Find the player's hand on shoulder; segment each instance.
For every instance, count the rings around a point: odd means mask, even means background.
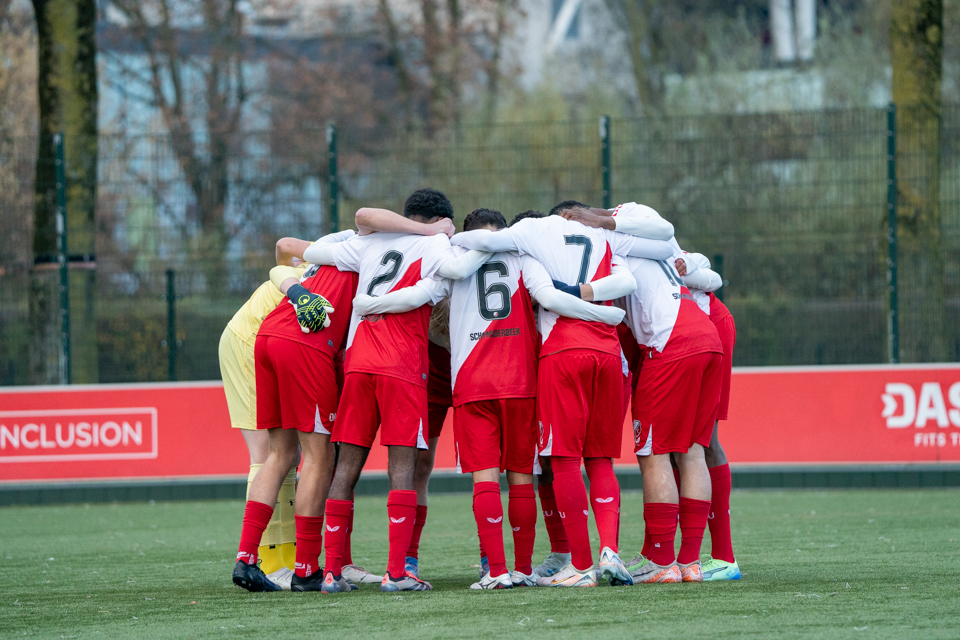
[[[575,221],[593,228],[602,228],[602,224],[605,218],[584,208],[578,207],[564,210],[560,214],[564,219]]]
[[[428,235],[438,235],[443,234],[450,238],[456,233],[456,229],[452,220],[448,218],[444,218],[428,225],[429,229]]]

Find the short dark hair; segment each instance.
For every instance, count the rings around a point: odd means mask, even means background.
[[[559,203],[550,209],[549,215],[558,215],[561,211],[574,208],[590,208],[590,206],[575,200],[567,200]]]
[[[512,227],[514,225],[518,222],[525,219],[532,218],[534,219],[547,217],[540,211],[531,209],[522,212],[516,215],[511,221],[508,226]]]
[[[415,191],[405,200],[403,215],[408,218],[416,216],[428,219],[436,217],[453,219],[454,215],[452,204],[443,192],[430,188],[423,188]]]
[[[484,208],[477,208],[465,218],[463,225],[464,232],[488,226],[493,226],[497,229],[504,229],[507,225],[506,220],[501,212],[496,210]]]

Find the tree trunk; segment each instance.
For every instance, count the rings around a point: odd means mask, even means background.
[[[943,0],[894,0],[890,32],[893,73],[893,97],[898,109],[897,132],[897,166],[898,190],[901,356],[904,361],[940,361],[948,359],[944,289],[944,261],[940,221],[940,135]]]
[[[500,89],[500,68],[503,43],[506,27],[507,0],[497,0],[495,30],[493,34],[493,50],[487,74],[487,91],[485,111],[485,120],[488,125],[495,121],[496,115],[498,93]]]
[[[424,61],[429,74],[429,93],[427,113],[427,135],[432,138],[435,132],[444,126],[444,111],[445,85],[441,57],[443,47],[441,37],[437,6],[435,0],[421,0],[421,8],[423,24],[423,47]]]
[[[71,254],[95,255],[95,213],[97,178],[97,143],[96,0],[33,0],[38,33],[38,88],[40,112],[40,126],[36,169],[33,248],[36,265],[31,276],[30,322],[32,331],[30,377],[33,383],[58,382],[59,328],[58,280],[56,271],[41,268],[53,261],[56,251],[56,184],[53,134],[64,133],[66,169],[68,249]],[[81,383],[97,382],[98,377],[95,304],[96,282],[94,270],[75,270],[70,273],[71,327],[71,366],[73,382]]]
[[[641,112],[648,116],[661,112],[663,107],[663,97],[662,84],[653,72],[658,53],[652,18],[654,0],[606,0],[613,15],[622,17],[628,41],[628,48]],[[644,54],[644,41],[647,41],[648,55]]]

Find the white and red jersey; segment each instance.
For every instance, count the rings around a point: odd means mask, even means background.
[[[625,321],[639,344],[652,352],[645,353],[645,357],[654,358],[653,349],[669,360],[705,352],[724,352],[716,329],[694,300],[687,287],[683,285],[672,260],[657,261],[641,258],[627,257],[626,262],[637,281],[637,289],[633,294],[621,300],[626,313]]]
[[[530,256],[521,257],[513,252],[496,253],[473,274],[452,284],[450,299],[450,328],[451,360],[454,406],[487,399],[536,398],[536,377],[539,340],[531,300],[541,288],[553,286],[551,279],[541,265]],[[467,252],[456,247],[454,251]]]
[[[435,292],[431,292],[431,303],[436,303],[445,296],[445,288],[439,280],[435,280],[439,266],[454,255],[446,235],[425,236],[389,233],[375,233],[370,235],[356,236],[336,245],[334,252],[335,265],[342,271],[356,271],[359,275],[357,292],[374,296],[416,285],[422,278],[436,283]],[[352,314],[345,359],[345,373],[361,372],[395,377],[425,387],[428,379],[428,328],[431,309],[428,304],[405,313],[363,316]]]
[[[627,254],[633,243],[633,238],[617,232],[587,227],[578,222],[567,220],[558,215],[539,219],[526,219],[502,232],[510,233],[521,255],[529,255],[540,263],[550,278],[571,285],[588,283],[610,275],[613,257]],[[569,349],[591,349],[619,356],[620,349],[615,328],[607,324],[563,317],[541,307],[540,314],[540,329],[543,342],[540,355],[545,356]]]

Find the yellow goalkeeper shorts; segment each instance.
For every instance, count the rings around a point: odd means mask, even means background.
[[[254,346],[246,343],[230,328],[225,328],[219,344],[219,362],[232,428],[253,430],[257,429],[256,410],[256,391]]]

